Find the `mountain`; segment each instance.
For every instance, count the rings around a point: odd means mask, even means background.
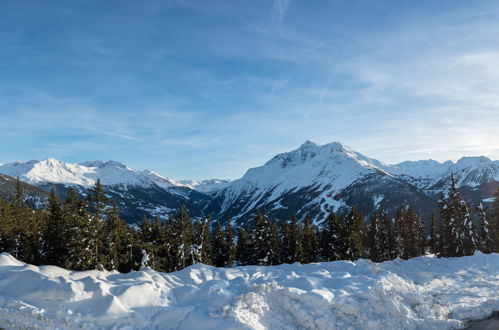
[[[23,181],[49,192],[54,187],[58,196],[62,199],[66,198],[69,188],[75,188],[82,198],[87,196],[90,188],[94,185],[97,179],[101,180],[108,198],[112,201],[116,201],[120,209],[121,216],[129,222],[139,222],[144,216],[153,217],[166,217],[169,213],[177,210],[184,205],[192,216],[202,216],[204,206],[212,199],[209,194],[195,189],[149,170],[139,171],[131,168],[122,163],[114,161],[103,162],[99,161],[89,161],[76,164],[65,163],[52,158],[40,161],[17,162],[0,165],[0,172],[13,177],[18,177]],[[216,182],[212,182],[212,190],[216,188]],[[206,189],[206,182],[202,188]]]
[[[225,188],[216,194],[207,209],[214,214],[231,216],[236,222],[248,220],[258,209],[265,209],[270,217],[285,218],[295,213],[300,219],[307,215],[312,216],[316,223],[321,221],[330,212],[345,212],[350,206],[355,205],[366,215],[370,214],[382,204],[392,215],[398,206],[411,204],[420,212],[426,216],[433,210],[438,208],[437,197],[439,193],[445,192],[450,176],[454,172],[465,195],[477,203],[492,196],[499,182],[499,162],[483,157],[464,157],[456,163],[449,161],[441,163],[432,160],[411,162],[389,165],[378,160],[367,157],[338,142],[320,145],[307,141],[297,149],[277,155],[262,166],[250,169],[241,179],[233,181]]]
[[[25,201],[30,204],[36,207],[43,207],[46,203],[49,197],[49,193],[39,188],[26,183],[21,181],[21,189],[24,194]],[[16,192],[16,184],[17,180],[10,176],[4,174],[0,174],[0,196],[8,200],[10,200],[15,196]]]
[[[178,181],[178,183],[185,186],[197,191],[209,194],[214,194],[228,186],[231,182],[231,180],[223,179],[209,179],[207,180],[203,180],[199,181],[193,180],[182,180]]]
[[[124,218],[130,222],[138,222],[143,216],[154,217],[165,217],[171,212],[176,212],[183,204],[194,218],[210,214],[217,218],[225,219],[228,215],[237,223],[243,223],[252,217],[258,209],[265,210],[271,218],[284,219],[295,213],[300,219],[309,214],[318,224],[331,212],[345,212],[354,204],[367,216],[381,205],[391,214],[398,206],[411,204],[425,216],[438,208],[437,199],[439,194],[446,191],[450,176],[455,175],[465,198],[475,205],[482,201],[490,201],[499,183],[499,162],[483,157],[464,157],[456,162],[448,161],[442,163],[432,160],[408,161],[391,165],[365,156],[338,142],[320,145],[307,141],[297,149],[277,155],[261,166],[249,169],[243,177],[235,181],[214,179],[201,181],[186,180],[178,181],[147,170],[141,171],[133,169],[122,163],[114,161],[89,161],[76,164],[65,163],[51,158],[40,161],[17,162],[0,165],[0,172],[47,191],[54,187],[60,197],[64,198],[71,187],[75,188],[82,197],[86,196],[96,180],[100,179],[110,200],[116,201]]]

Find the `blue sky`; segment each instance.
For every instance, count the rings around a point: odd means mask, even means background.
[[[119,160],[139,169],[151,169],[173,178],[238,178],[250,167],[258,166],[276,154],[296,148],[307,139],[320,143],[339,141],[369,156],[391,163],[412,159],[454,160],[464,155],[485,155],[499,160],[499,4],[494,1],[423,0],[419,1],[324,1],[312,0],[238,1],[183,1],[43,1],[3,0],[0,4],[0,162],[52,157],[71,162],[96,159]]]

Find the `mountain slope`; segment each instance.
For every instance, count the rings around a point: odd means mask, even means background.
[[[45,205],[49,197],[49,193],[37,187],[31,185],[21,181],[21,187],[26,202],[36,207],[41,207]],[[0,174],[0,197],[7,200],[11,200],[15,196],[16,190],[16,184],[17,180],[10,176],[4,174]]]
[[[138,222],[144,215],[150,217],[165,217],[171,212],[176,212],[183,204],[194,218],[212,214],[215,218],[225,219],[228,215],[237,223],[245,222],[253,216],[258,209],[265,210],[271,218],[284,219],[295,214],[302,220],[308,214],[318,223],[331,212],[344,212],[355,204],[367,217],[380,205],[392,214],[397,207],[412,204],[423,216],[438,208],[436,201],[439,194],[446,191],[450,176],[454,174],[457,178],[463,195],[473,206],[482,201],[489,201],[499,184],[499,161],[493,161],[485,157],[464,157],[455,163],[451,161],[442,163],[432,160],[408,161],[392,165],[365,156],[338,142],[320,145],[307,141],[297,149],[277,155],[261,166],[249,169],[243,177],[233,181],[216,179],[200,181],[185,180],[177,181],[147,170],[139,171],[115,161],[94,161],[70,164],[50,158],[40,161],[18,162],[0,165],[0,172],[15,177],[48,191],[54,186],[60,197],[64,198],[70,186],[76,188],[82,197],[88,195],[88,189],[100,178],[110,199],[117,202],[124,218],[130,222]]]
[[[408,162],[392,165],[367,157],[338,142],[330,143],[322,146],[307,141],[297,149],[277,155],[262,166],[250,169],[241,179],[233,181],[224,189],[217,193],[207,209],[212,213],[220,215],[225,214],[231,216],[237,222],[247,220],[253,216],[257,209],[266,210],[269,216],[282,219],[294,214],[301,218],[307,215],[312,216],[318,223],[330,212],[345,212],[348,207],[355,205],[366,215],[371,214],[377,207],[382,206],[390,213],[394,212],[396,207],[411,204],[425,216],[437,207],[436,196],[446,190],[451,174],[455,174],[461,187],[475,204],[491,196],[499,184],[499,162],[483,157],[464,157],[456,163],[449,161],[442,163],[431,160],[426,161]]]
[[[129,222],[139,222],[144,216],[165,218],[172,212],[177,211],[180,207],[185,206],[190,214],[196,218],[204,215],[202,209],[211,199],[210,195],[195,190],[187,186],[148,170],[140,171],[131,168],[122,163],[114,161],[103,162],[99,161],[89,161],[77,164],[65,163],[52,158],[40,161],[18,162],[0,165],[0,173],[5,173],[11,176],[15,176],[28,183],[47,191],[55,188],[57,194],[61,199],[65,199],[70,188],[75,188],[79,195],[83,198],[89,194],[89,188],[95,184],[96,180],[100,179],[104,187],[106,195],[110,201],[118,204],[122,217]]]

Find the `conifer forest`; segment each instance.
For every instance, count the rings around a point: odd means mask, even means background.
[[[330,214],[320,227],[314,225],[311,218],[299,219],[291,215],[288,219],[270,220],[264,211],[258,212],[251,221],[238,228],[233,228],[230,219],[213,221],[208,217],[194,221],[184,208],[169,216],[167,220],[144,218],[139,226],[129,226],[121,219],[116,205],[110,207],[99,179],[86,199],[79,199],[75,191],[71,191],[65,201],[58,200],[53,190],[46,209],[35,209],[25,203],[21,186],[18,180],[15,196],[9,200],[0,200],[0,250],[11,254],[24,262],[39,265],[54,265],[73,270],[116,270],[120,272],[127,272],[145,267],[164,272],[178,271],[197,262],[218,267],[230,267],[238,265],[274,265],[297,262],[305,263],[366,258],[378,263],[397,258],[407,259],[431,253],[441,257],[455,257],[471,255],[478,250],[486,253],[499,252],[499,189],[492,208],[485,208],[482,204],[472,210],[462,198],[452,176],[446,196],[440,196],[440,207],[426,222],[409,206],[399,208],[394,218],[389,217],[381,207],[367,220],[353,206],[347,215]],[[430,228],[425,228],[423,223],[431,223]]]

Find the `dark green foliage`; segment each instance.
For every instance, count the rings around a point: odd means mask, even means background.
[[[424,235],[421,221],[418,215],[414,211],[412,207],[399,209],[397,212],[396,221],[397,252],[398,256],[404,259],[408,259],[414,257],[419,256],[424,254]],[[391,257],[395,257],[393,254]]]
[[[276,265],[282,263],[325,261],[368,257],[377,262],[393,259],[397,257],[408,258],[424,255],[425,249],[440,256],[455,256],[468,255],[479,249],[486,253],[499,250],[499,189],[496,195],[496,200],[490,212],[479,206],[473,223],[467,205],[461,198],[457,189],[456,180],[452,176],[447,197],[440,197],[441,214],[440,229],[436,228],[437,219],[432,215],[428,239],[423,235],[424,230],[421,219],[410,206],[398,210],[394,223],[382,209],[375,211],[366,228],[361,214],[353,206],[345,217],[330,213],[320,232],[313,224],[312,217],[306,217],[301,225],[296,217],[281,223],[269,219],[265,213],[257,212],[253,221],[240,228],[235,237],[229,218],[224,225],[218,220],[211,227],[209,218],[191,220],[184,206],[174,215],[169,215],[166,220],[144,218],[139,229],[130,228],[120,219],[117,205],[109,207],[100,182],[96,183],[91,196],[84,200],[79,199],[76,191],[70,190],[68,197],[62,204],[52,190],[46,210],[34,210],[25,204],[21,184],[17,180],[15,195],[8,201],[0,199],[0,251],[6,251],[26,262],[34,264],[51,264],[74,270],[105,269],[126,272],[145,266],[164,272],[176,271],[196,263],[212,264],[219,267],[231,267],[235,265]],[[149,257],[143,260],[143,251]]]
[[[282,248],[281,259],[283,263],[291,263],[296,262],[301,254],[300,250],[301,248],[300,239],[301,229],[298,223],[296,216],[292,215],[290,222],[285,222],[281,230],[282,242]]]
[[[437,233],[436,224],[436,219],[434,213],[432,213],[431,216],[431,224],[428,242],[428,249],[430,253],[437,253],[438,249],[438,244],[439,238]]]
[[[493,243],[492,230],[491,225],[489,221],[489,215],[486,211],[481,203],[477,208],[478,217],[477,232],[477,248],[481,251],[485,253],[491,253],[493,248]]]
[[[491,217],[491,227],[492,247],[492,252],[497,253],[499,253],[499,187],[496,191],[495,196]]]
[[[439,255],[443,257],[457,257],[465,255],[471,255],[475,251],[477,244],[473,222],[466,203],[461,196],[457,187],[457,181],[454,175],[452,175],[450,181],[447,198],[440,197],[441,213],[441,226]]]
[[[263,265],[270,265],[274,247],[271,245],[272,235],[271,225],[267,218],[266,214],[257,211],[257,213],[253,220],[253,229],[250,240],[254,243],[253,248],[253,253],[252,264]]]
[[[385,213],[383,209],[380,209],[375,211],[371,217],[368,229],[368,243],[370,259],[376,262],[386,261],[395,258],[394,253],[396,242],[393,231],[393,224],[392,222]]]
[[[365,256],[365,246],[364,242],[365,230],[364,221],[362,216],[358,210],[353,206],[345,219],[346,231],[346,245],[345,258],[349,260],[356,260]]]
[[[65,260],[68,252],[67,249],[69,236],[68,235],[68,230],[63,213],[61,204],[55,194],[54,188],[52,188],[47,209],[46,223],[47,221],[46,229],[44,235],[43,262],[50,265],[63,266]]]
[[[223,233],[221,222],[217,221],[214,228],[211,233],[211,247],[212,261],[214,266],[219,267],[224,267],[226,262],[226,246],[224,231]]]
[[[252,237],[250,234],[250,230],[248,224],[239,229],[237,233],[237,246],[236,257],[238,265],[247,265],[254,264],[254,260],[252,252],[253,252],[253,242]]]
[[[347,226],[343,218],[332,213],[331,213],[326,220],[321,235],[321,242],[320,240],[322,260],[327,261],[343,260],[347,259],[348,243],[348,239]]]
[[[318,242],[317,233],[312,223],[312,219],[308,216],[304,220],[303,226],[301,232],[300,238],[299,261],[302,263],[308,263],[318,261]]]

